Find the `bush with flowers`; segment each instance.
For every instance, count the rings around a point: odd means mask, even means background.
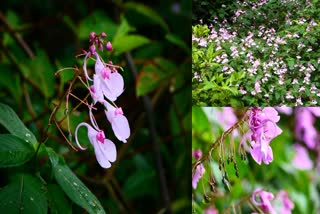
[[[252,107],[244,109],[228,107],[219,108],[205,107],[193,107],[192,114],[193,123],[192,146],[193,167],[192,174],[192,208],[194,213],[317,213],[320,209],[320,178],[320,145],[319,141],[320,131],[320,107],[278,107],[274,108],[270,107]]]
[[[319,39],[320,31],[319,24],[320,18],[319,13],[320,1],[300,0],[256,0],[254,1],[239,1],[233,2],[215,1],[215,8],[220,8],[212,12],[211,16],[206,15],[207,19],[202,19],[203,12],[196,16],[198,22],[194,21],[192,41],[193,63],[193,104],[211,106],[248,106],[257,105],[261,106],[286,104],[291,106],[316,105],[320,104],[320,78],[319,74],[320,66]]]

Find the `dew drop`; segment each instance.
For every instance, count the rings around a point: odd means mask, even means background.
[[[78,186],[78,184],[74,182],[73,181],[74,186]]]
[[[30,199],[32,202],[34,200],[31,196]]]
[[[32,136],[28,133],[26,133],[25,135],[26,137],[30,137]]]

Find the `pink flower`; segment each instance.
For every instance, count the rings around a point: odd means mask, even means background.
[[[193,189],[196,189],[197,188],[197,184],[198,182],[205,172],[205,168],[204,168],[203,164],[200,164],[196,166],[196,169],[192,177],[192,185]]]
[[[280,119],[280,117],[275,109],[271,107],[266,107],[262,110],[258,107],[253,107],[249,113],[249,123],[250,129],[247,134],[244,135],[245,140],[240,140],[242,145],[248,137],[248,135],[251,135],[250,144],[251,144],[250,151],[251,155],[255,161],[259,164],[263,161],[266,165],[273,161],[273,153],[271,147],[269,145],[272,139],[282,133],[282,131],[276,124]]]
[[[123,114],[121,107],[119,109],[118,107],[116,108],[107,102],[104,102],[104,104],[107,109],[107,111],[105,111],[105,113],[109,122],[111,123],[112,129],[114,133],[117,138],[118,139],[123,142],[126,143],[130,135],[130,129],[129,124],[127,119]]]
[[[97,53],[96,55],[96,61],[95,68],[96,76],[94,76],[94,88],[97,90],[101,90],[105,97],[111,101],[115,101],[119,95],[120,96],[122,94],[124,86],[124,81],[121,75],[116,71],[112,71],[109,67],[104,65],[101,60],[99,55]]]
[[[278,213],[285,214],[291,214],[291,210],[294,208],[294,204],[288,197],[288,193],[286,191],[282,190],[280,191],[279,191],[276,197],[277,199],[281,200],[282,204],[281,211]]]
[[[204,214],[218,214],[218,210],[214,207],[212,206],[208,206],[210,207],[206,208]]]
[[[88,137],[90,142],[94,148],[95,153],[97,161],[103,168],[107,168],[111,167],[111,163],[109,162],[114,162],[116,159],[116,148],[113,142],[108,139],[106,139],[103,131],[101,130],[97,130],[93,128],[88,124],[84,122],[78,125],[75,131],[75,136],[76,142],[79,148],[83,150],[87,149],[83,147],[79,144],[78,137],[78,129],[82,126],[83,126],[87,127],[88,131]]]
[[[253,193],[251,199],[254,205],[261,207],[261,208],[264,212],[268,212],[271,214],[276,214],[276,212],[272,206],[271,204],[271,200],[275,197],[274,196],[272,193],[265,191],[261,189],[256,189]],[[259,202],[257,201],[256,200],[257,194],[260,200]]]
[[[306,149],[302,146],[298,144],[296,144],[294,145],[295,151],[296,153],[294,158],[292,162],[295,167],[302,170],[308,170],[312,168],[313,166],[312,162],[310,158]]]

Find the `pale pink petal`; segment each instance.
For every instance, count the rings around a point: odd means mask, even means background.
[[[115,72],[111,74],[110,79],[112,90],[112,91],[114,95],[114,96],[118,97],[119,96],[123,93],[124,89],[124,82],[123,78],[119,73]]]
[[[262,160],[263,156],[263,152],[262,154],[260,146],[261,145],[255,144],[251,147],[253,148],[250,148],[250,153],[253,159],[260,165],[261,165]]]
[[[130,134],[130,129],[128,121],[126,117],[122,115],[116,115],[113,120],[111,124],[112,126],[113,131],[116,137],[121,141],[125,143],[126,143],[128,138],[129,138]]]
[[[95,74],[94,77],[93,84],[94,82],[93,87],[94,91],[91,91],[90,89],[92,97],[94,101],[94,103],[95,105],[97,101],[98,102],[103,103],[104,100],[103,93],[101,86],[101,81],[98,75]]]
[[[109,81],[107,80],[102,80],[101,88],[103,93],[105,97],[111,101],[115,101],[117,98],[113,92],[112,89],[110,89],[108,85]]]
[[[96,56],[95,71],[95,73],[99,75],[100,77],[101,73],[101,72],[104,67],[104,65],[101,60],[99,55],[97,53],[95,54]]]
[[[104,168],[108,168],[112,165],[111,164],[110,162],[114,162],[116,159],[116,147],[113,142],[105,138],[104,143],[98,142],[100,141],[95,140],[94,145],[95,143],[94,148],[97,160],[102,167]]]

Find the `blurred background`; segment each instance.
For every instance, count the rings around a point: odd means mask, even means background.
[[[187,0],[173,1],[168,0],[160,1],[89,1],[33,0],[27,1],[14,0],[1,2],[0,11],[0,102],[6,104],[12,108],[23,122],[35,135],[38,140],[62,156],[69,167],[98,199],[107,213],[185,213],[191,211],[191,178],[190,174],[191,162],[191,71],[191,2]],[[116,102],[123,110],[129,121],[131,129],[131,136],[126,144],[116,141],[102,110],[96,116],[98,123],[104,125],[106,136],[117,145],[117,159],[110,169],[102,169],[96,160],[92,147],[87,139],[87,129],[80,129],[79,136],[83,145],[88,146],[89,150],[74,152],[53,123],[47,130],[50,115],[55,106],[59,106],[55,119],[60,121],[59,126],[63,133],[68,136],[67,120],[61,120],[65,114],[69,114],[71,132],[74,136],[75,127],[82,121],[89,122],[87,106],[82,105],[70,111],[79,104],[78,100],[70,98],[69,108],[66,112],[64,95],[69,87],[69,83],[77,74],[72,70],[66,70],[54,75],[59,69],[75,66],[79,68],[80,76],[84,77],[82,67],[84,57],[74,57],[89,48],[88,34],[93,31],[97,33],[106,32],[107,40],[112,42],[114,51],[110,53],[103,52],[101,55],[105,62],[108,58],[125,69],[122,73],[125,81],[125,91]],[[44,209],[51,213],[86,213],[63,192],[52,177],[50,164],[46,153],[40,153],[34,166],[28,162],[19,167],[0,168],[0,196],[4,187],[10,184],[11,177],[20,172],[38,176],[42,181],[43,190],[48,196],[52,193],[48,189],[48,185],[52,183],[53,192],[59,192],[58,204],[48,199],[48,208]],[[87,96],[87,90],[80,81],[76,81],[71,92],[83,100]],[[92,60],[88,65],[88,72],[93,73],[94,64]],[[0,133],[7,133],[6,129],[0,125]]]

